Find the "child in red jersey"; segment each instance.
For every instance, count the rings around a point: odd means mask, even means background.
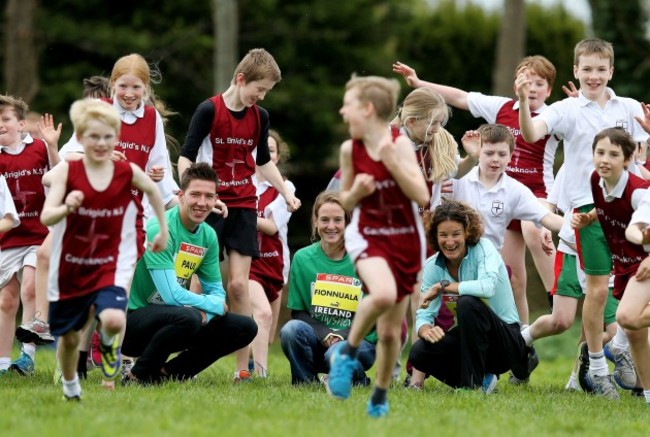
[[[268,349],[269,345],[274,336],[280,309],[282,289],[288,278],[289,264],[289,252],[287,241],[288,222],[291,216],[284,199],[274,187],[257,171],[258,216],[257,221],[260,257],[252,261],[249,284],[250,297],[254,319],[258,326],[258,333],[251,345],[255,374],[263,377],[267,377]],[[276,131],[270,129],[268,143],[271,160],[277,165],[287,159],[289,154],[288,146]],[[290,192],[295,192],[295,187],[290,181],[284,180]]]
[[[137,257],[135,225],[139,207],[131,193],[132,186],[148,195],[161,226],[160,232],[150,244],[153,252],[163,250],[167,244],[167,230],[162,199],[157,187],[136,164],[111,160],[112,152],[117,142],[121,124],[119,116],[113,108],[103,102],[88,99],[73,103],[70,114],[78,140],[84,147],[84,154],[81,160],[62,163],[53,170],[51,187],[41,215],[41,223],[53,227],[53,244],[49,273],[48,297],[50,301],[49,318],[52,333],[60,336],[58,355],[62,371],[64,398],[70,400],[80,400],[81,390],[76,371],[81,330],[90,323],[92,316],[101,322],[101,335],[102,371],[106,379],[112,380],[119,374],[121,360],[118,335],[125,325],[127,298],[125,289],[129,286]]]
[[[220,217],[213,214],[206,220],[217,232],[220,250],[228,254],[228,282],[226,286],[231,312],[250,316],[252,312],[248,287],[249,274],[252,259],[259,257],[259,244],[257,240],[257,197],[253,178],[257,167],[268,182],[284,197],[290,212],[299,209],[300,202],[288,188],[276,166],[270,159],[268,148],[269,113],[257,105],[281,78],[281,72],[272,55],[263,49],[257,48],[249,51],[236,67],[231,84],[227,90],[202,102],[195,111],[178,162],[179,178],[192,162],[206,162],[213,166],[220,180],[218,195],[228,208],[228,217]],[[248,378],[248,348],[236,352],[235,383]]]
[[[46,171],[58,162],[58,141],[61,130],[61,124],[55,129],[50,115],[41,118],[40,128],[43,139],[32,138],[29,134],[23,133],[28,106],[22,100],[2,95],[0,99],[0,172],[5,178],[21,222],[20,226],[0,235],[0,245],[2,249],[0,267],[0,374],[10,369],[24,375],[33,374],[34,366],[35,343],[25,343],[19,358],[12,363],[10,358],[14,337],[16,314],[21,301],[23,305],[23,322],[30,320],[35,315],[35,279],[36,250],[43,241],[48,231],[40,222],[38,217],[45,198],[45,193],[41,180]]]
[[[360,343],[376,323],[379,338],[376,382],[367,410],[370,417],[381,417],[388,414],[387,390],[391,380],[392,371],[400,349],[401,324],[408,304],[406,297],[411,294],[421,268],[425,252],[424,234],[417,207],[428,206],[429,195],[424,177],[420,171],[410,139],[389,131],[388,122],[395,109],[399,85],[396,81],[378,77],[353,77],[347,84],[341,114],[349,129],[351,139],[341,145],[340,161],[342,173],[341,194],[343,206],[352,212],[352,221],[346,229],[346,248],[369,295],[360,302],[347,341],[341,342],[331,357],[327,388],[329,393],[340,399],[347,399],[350,395],[353,372],[357,366],[355,356]]]
[[[581,229],[596,221],[600,222],[609,250],[613,266],[614,282],[613,296],[620,301],[625,294],[640,294],[639,288],[644,288],[635,277],[642,261],[648,256],[642,245],[629,243],[626,239],[626,229],[646,192],[650,182],[627,171],[627,167],[632,163],[637,146],[631,136],[621,127],[604,129],[596,135],[593,141],[593,160],[595,167],[590,179],[594,207],[591,211],[573,214],[572,226],[577,229]],[[642,354],[642,350],[648,347],[648,334],[646,329],[618,331],[616,335],[605,347],[614,358],[615,364],[614,378],[623,389],[634,390],[637,381],[636,374],[628,348],[628,340],[633,353]],[[596,392],[612,398],[618,398],[617,392]],[[588,372],[586,380],[588,385],[595,376]],[[637,295],[631,300],[638,304]],[[643,388],[650,389],[650,383]],[[628,299],[627,310],[630,303]],[[628,291],[629,286],[633,291]]]

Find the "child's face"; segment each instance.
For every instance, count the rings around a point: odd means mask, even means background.
[[[14,146],[19,144],[22,140],[22,134],[25,124],[25,120],[19,120],[13,108],[11,107],[5,107],[0,110],[0,145],[5,146]]]
[[[92,161],[103,161],[110,160],[117,140],[117,133],[114,128],[98,120],[90,120],[85,131],[78,139],[84,148],[84,155]]]
[[[591,54],[589,55],[580,55],[578,59],[578,65],[574,66],[574,77],[579,81],[581,90],[585,96],[590,100],[596,100],[605,95],[607,85],[613,74],[613,66],[610,65],[610,59],[601,57],[597,54]]]
[[[142,100],[145,90],[145,85],[143,81],[135,75],[127,73],[119,77],[115,82],[113,87],[114,97],[122,108],[128,111],[133,111],[138,108]]]
[[[273,137],[269,136],[268,139],[268,147],[271,161],[275,164],[277,164],[279,159],[278,150],[278,146],[276,141]]]
[[[482,142],[479,158],[479,167],[482,175],[489,176],[499,176],[506,171],[505,170],[511,159],[511,154],[509,146],[506,142],[492,143]]]
[[[254,81],[246,82],[242,75],[240,74],[237,79],[237,83],[240,87],[239,92],[239,96],[242,103],[247,107],[251,107],[259,101],[263,100],[268,92],[272,90],[275,85],[275,82],[269,79],[262,79]]]
[[[550,95],[551,93],[551,89],[548,83],[547,79],[543,78],[538,74],[530,70],[528,70],[527,78],[531,81],[528,94],[530,111],[535,111],[542,107]]]
[[[342,117],[344,122],[348,124],[350,136],[354,139],[362,139],[364,135],[364,131],[368,114],[368,104],[362,104],[358,97],[358,89],[352,88],[345,92],[342,106],[339,111]]]
[[[606,137],[599,141],[594,149],[593,160],[598,175],[610,185],[616,185],[626,167],[631,163],[632,157],[626,159],[620,145],[611,143],[610,139]]]
[[[409,136],[413,141],[423,143],[431,141],[435,133],[437,133],[442,125],[444,119],[444,115],[435,113],[426,117],[420,118],[411,118],[407,119],[406,125]]]

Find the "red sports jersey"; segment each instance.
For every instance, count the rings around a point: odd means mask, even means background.
[[[128,287],[135,265],[137,255],[135,222],[137,213],[136,201],[130,192],[133,174],[130,164],[126,162],[114,162],[115,170],[112,180],[104,191],[96,191],[90,183],[82,160],[69,162],[66,194],[74,190],[80,190],[85,195],[82,204],[77,210],[55,225],[53,231],[53,241],[48,285],[49,301],[57,301],[86,295],[105,287],[112,286]]]
[[[506,170],[507,174],[530,188],[537,198],[546,198],[551,189],[554,178],[553,173],[553,165],[558,142],[549,134],[532,144],[525,141],[520,130],[518,110],[513,108],[517,101],[511,100],[501,107],[496,117],[496,123],[502,124],[508,127],[515,137],[515,147],[511,161]],[[533,117],[538,114],[531,113]]]
[[[599,182],[600,178],[595,170],[591,176],[591,187],[597,216],[611,252],[614,271],[614,297],[620,300],[622,296],[630,276],[636,274],[640,262],[646,258],[647,254],[641,245],[631,244],[625,237],[625,231],[631,219],[634,210],[632,206],[632,193],[638,189],[646,189],[650,186],[650,182],[630,173],[622,196],[609,202],[605,201]]]
[[[352,161],[355,174],[365,173],[374,176],[376,189],[372,194],[362,199],[354,209],[351,223],[346,227],[345,238],[346,249],[355,262],[359,259],[376,256],[384,258],[388,263],[398,285],[398,301],[407,295],[411,294],[423,261],[425,248],[423,228],[417,205],[402,192],[397,183],[382,162],[373,160],[368,154],[365,145],[359,140],[352,140]],[[392,137],[396,138],[395,132]]]
[[[221,94],[210,98],[215,107],[215,116],[209,136],[213,151],[212,156],[212,165],[219,177],[220,181],[218,192],[220,198],[228,207],[237,208],[256,209],[257,196],[255,186],[252,178],[255,172],[255,161],[253,153],[257,146],[261,130],[260,116],[258,107],[254,105],[248,109],[242,119],[235,118],[225,104]]]
[[[156,136],[156,109],[145,104],[144,109],[144,116],[132,124],[121,122],[119,141],[114,149],[125,154],[128,162],[132,162],[145,171],[148,163],[151,152],[155,144]],[[143,193],[133,187],[131,188],[133,195],[137,197],[138,215],[136,224],[137,232],[138,257],[142,256],[145,248],[146,234],[143,223],[143,219],[144,213],[142,205]],[[101,99],[111,104],[113,104],[113,100],[109,98]]]
[[[264,278],[279,285],[278,289],[282,287],[284,280],[283,274],[284,260],[283,245],[278,232],[271,236],[258,231],[258,239],[259,243],[260,257],[252,261],[250,272],[252,276]],[[264,218],[264,212],[268,205],[272,202],[279,196],[279,192],[274,188],[270,186],[259,196],[258,205],[258,217]]]
[[[32,143],[25,144],[23,151],[16,155],[0,151],[0,171],[5,178],[9,189],[12,195],[16,210],[21,221],[21,225],[0,235],[0,245],[3,249],[40,245],[48,234],[48,229],[39,221],[45,198],[44,188],[41,182],[42,176],[47,172],[49,165],[47,147],[44,141],[40,139],[33,139]]]

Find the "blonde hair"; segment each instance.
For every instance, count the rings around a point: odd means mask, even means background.
[[[452,134],[445,129],[441,127],[438,132],[434,134],[433,138],[426,146],[431,159],[431,173],[429,180],[437,183],[447,178],[458,170],[458,166],[456,159],[458,152],[458,145]]]
[[[357,98],[361,103],[365,104],[369,103],[373,105],[377,117],[388,122],[391,116],[395,111],[398,97],[400,90],[400,83],[395,79],[389,79],[377,76],[353,76],[346,84],[345,90],[348,91],[354,89],[357,91]]]
[[[595,54],[604,59],[610,59],[610,66],[614,66],[614,51],[613,46],[610,42],[600,39],[595,38],[591,39],[585,39],[577,43],[574,49],[574,65],[579,66],[579,57]]]
[[[87,129],[90,121],[96,120],[114,129],[118,137],[121,126],[121,120],[116,110],[109,103],[92,98],[86,98],[84,99],[75,101],[72,105],[69,112],[73,127],[78,136],[83,135]]]
[[[262,48],[256,48],[249,51],[237,66],[234,72],[231,84],[236,85],[236,78],[239,73],[243,74],[246,83],[259,80],[268,79],[276,83],[281,81],[281,72],[279,67],[273,56],[269,52]]]
[[[441,125],[438,131],[430,140],[425,142],[425,138],[411,138],[417,142],[423,142],[427,148],[426,152],[430,157],[431,170],[429,180],[433,182],[438,182],[446,178],[457,170],[456,157],[458,153],[458,145],[452,135],[442,127],[448,120],[451,114],[451,109],[439,93],[429,88],[417,88],[406,96],[396,116],[391,123],[399,128],[405,126],[408,119],[413,118],[417,120],[431,120],[442,116]],[[424,168],[426,164],[423,156],[420,165],[427,175],[429,173],[428,169]]]

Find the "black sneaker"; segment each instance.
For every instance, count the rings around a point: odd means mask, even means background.
[[[591,385],[587,380],[588,373],[589,369],[589,356],[588,347],[586,342],[582,342],[579,346],[579,358],[578,381],[580,386],[584,392],[591,393],[594,391]]]

